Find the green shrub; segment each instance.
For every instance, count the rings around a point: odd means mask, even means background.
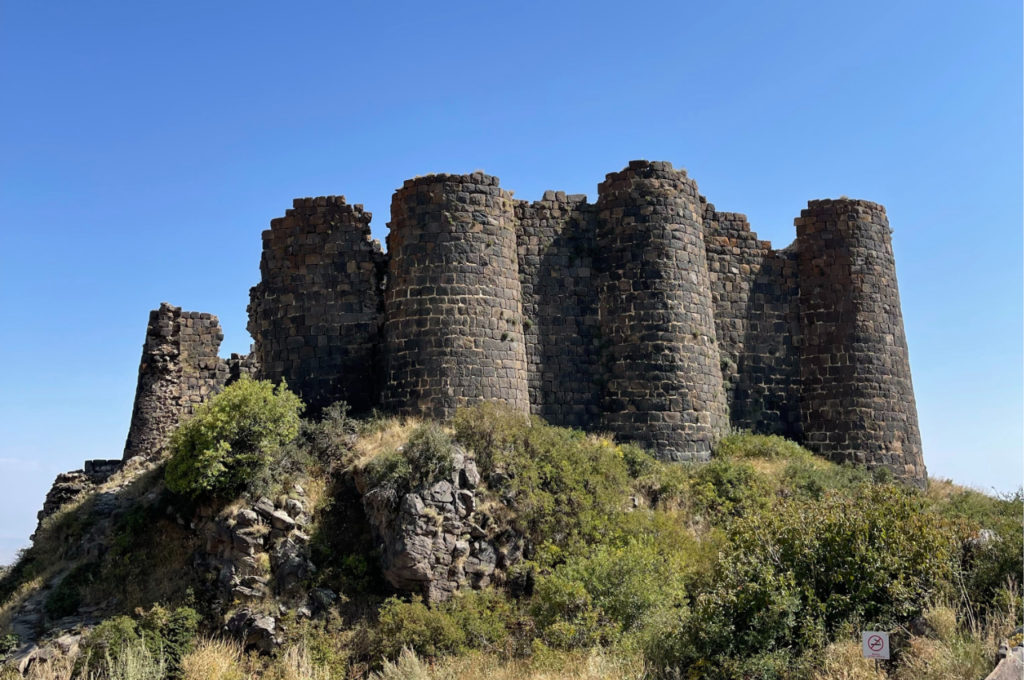
[[[457,654],[473,649],[492,649],[508,635],[507,626],[512,619],[512,608],[501,593],[493,591],[469,591],[456,596],[446,602],[427,607],[419,597],[407,602],[391,597],[380,607],[378,624],[373,633],[369,656],[376,661],[382,658],[396,660],[404,647],[410,649],[421,656],[433,658],[449,654]]]
[[[758,435],[747,432],[733,432],[722,438],[714,448],[714,455],[723,458],[764,458],[768,459],[783,458],[790,458],[794,459],[807,458],[814,454],[792,441],[777,435]]]
[[[243,377],[197,408],[195,414],[176,428],[168,441],[172,456],[167,464],[166,479],[168,488],[178,494],[191,497],[232,495],[240,490],[263,470],[278,447],[294,438],[298,432],[300,422],[299,415],[303,407],[301,400],[288,390],[283,382],[275,388],[269,381],[257,381]]]
[[[711,517],[739,516],[754,509],[763,507],[770,502],[774,489],[768,478],[761,474],[748,462],[727,458],[719,458],[693,469],[688,491],[692,510],[702,516]]]
[[[798,459],[791,460],[782,473],[782,483],[790,494],[810,499],[820,499],[830,490],[850,491],[856,488],[873,483],[873,475],[865,469],[848,464],[838,465],[824,462],[820,459]]]
[[[345,402],[339,401],[323,409],[318,420],[303,420],[300,429],[300,440],[313,458],[328,472],[344,462],[353,436],[357,432],[358,423],[349,417],[349,407]]]
[[[729,542],[720,553],[711,585],[693,599],[690,615],[658,649],[660,664],[685,668],[698,663],[710,664],[706,677],[744,677],[730,672],[729,659],[740,659],[754,649],[772,657],[776,653],[800,655],[804,650],[820,648],[845,624],[852,621],[889,628],[906,624],[929,600],[949,587],[954,555],[955,531],[951,523],[926,508],[919,493],[892,486],[867,486],[848,494],[832,492],[819,501],[787,500],[736,519],[728,525]]]
[[[17,634],[11,633],[0,636],[0,657],[4,657],[14,651],[20,645],[20,640]]]
[[[188,607],[180,607],[172,611],[156,605],[135,620],[127,616],[119,616],[103,621],[92,630],[82,643],[82,660],[87,672],[82,676],[99,673],[104,669],[115,668],[134,663],[138,660],[140,646],[146,649],[150,660],[159,660],[161,671],[160,677],[177,678],[180,674],[180,661],[194,648],[200,617],[194,610]]]
[[[416,428],[410,435],[402,451],[414,471],[414,485],[429,485],[438,480],[450,478],[453,470],[453,454],[451,437],[436,423],[427,423]]]
[[[1019,591],[1024,570],[1024,527],[1021,522],[1024,511],[1021,494],[1017,492],[1014,496],[999,498],[989,498],[991,502],[986,512],[963,513],[968,517],[978,518],[961,520],[970,528],[972,537],[963,544],[960,565],[963,594],[976,613],[984,615],[995,609],[1010,609],[1010,598],[1014,599],[1013,608],[1016,614],[1016,624],[1020,626],[1024,612],[1019,601]],[[981,538],[981,528],[992,532],[986,540]]]
[[[474,453],[481,472],[485,474],[492,470],[495,455],[500,457],[511,454],[514,449],[521,446],[522,440],[531,422],[529,417],[502,404],[495,402],[483,402],[473,406],[459,409],[453,419],[452,424],[455,430],[457,440]]]
[[[180,607],[170,610],[155,604],[150,610],[144,613],[138,623],[138,627],[143,637],[154,653],[163,657],[171,677],[178,675],[181,661],[195,646],[201,616],[191,607]]]
[[[626,443],[618,446],[626,466],[629,476],[634,479],[638,479],[653,474],[660,464],[651,453],[634,444]]]
[[[675,544],[664,545],[648,538],[633,538],[621,546],[597,545],[589,555],[572,557],[548,574],[537,578],[531,610],[547,644],[561,648],[588,648],[598,644],[609,644],[621,635],[634,629],[657,609],[683,610],[686,603],[684,580],[683,554],[674,550]]]
[[[123,651],[143,640],[136,623],[130,616],[117,616],[105,620],[92,629],[82,642],[82,662],[88,671],[95,671],[101,668],[107,658],[114,660],[120,657]]]
[[[413,488],[429,485],[440,479],[450,478],[453,468],[453,451],[451,437],[436,423],[426,423],[415,428],[404,445],[400,450],[388,451],[377,456],[368,463],[365,470],[371,486],[389,486],[399,494],[406,493]]]
[[[559,554],[569,554],[604,539],[612,532],[628,501],[631,485],[625,461],[617,448],[606,441],[587,438],[581,433],[535,423],[528,428],[520,446],[508,451],[497,451],[495,457],[495,467],[501,477],[490,476],[512,512],[512,525],[535,545],[552,548],[546,553],[556,562]]]

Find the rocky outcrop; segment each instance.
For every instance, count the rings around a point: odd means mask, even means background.
[[[252,504],[234,505],[230,511],[220,513],[209,522],[203,531],[206,537],[204,550],[196,555],[196,565],[200,572],[209,574],[223,602],[258,602],[272,594],[288,598],[299,595],[303,584],[312,576],[315,570],[308,553],[309,536],[306,532],[311,519],[306,510],[308,503],[302,486],[294,484],[287,495],[274,502],[263,496]]]
[[[481,508],[481,500],[485,492],[475,462],[457,445],[454,449],[451,476],[399,495],[389,486],[366,487],[364,479],[359,487],[364,490],[363,506],[378,543],[384,576],[398,590],[420,594],[430,601],[444,601],[461,588],[479,589],[504,579],[507,568],[522,559],[522,540],[509,530],[499,530],[489,514]]]
[[[86,460],[83,469],[63,473],[58,475],[53,485],[47,494],[43,507],[37,515],[37,520],[41,522],[86,493],[94,490],[105,482],[116,472],[121,469],[122,462],[118,460]]]

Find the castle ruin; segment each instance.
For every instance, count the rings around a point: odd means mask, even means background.
[[[287,383],[315,410],[341,399],[357,411],[379,408],[395,413],[445,419],[462,405],[494,399],[558,425],[605,431],[647,447],[665,460],[706,461],[716,440],[730,427],[784,435],[833,460],[889,470],[906,482],[924,483],[925,471],[887,218],[880,204],[848,199],[812,201],[796,220],[796,242],[781,251],[758,239],[742,214],[716,211],[685,172],[663,162],[634,161],[599,184],[597,202],[551,190],[535,203],[516,199],[487,174],[431,175],[406,181],[393,195],[386,252],[370,237],[370,213],[338,196],[299,199],[263,233],[261,280],[251,291],[248,328],[254,340],[252,355],[219,359],[220,328],[216,317],[163,305],[150,316],[125,458],[158,452],[171,428],[197,404],[243,373]]]

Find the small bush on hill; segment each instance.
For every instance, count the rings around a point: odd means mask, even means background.
[[[494,458],[508,456],[515,447],[520,446],[526,429],[531,423],[531,419],[523,414],[496,402],[483,402],[470,407],[459,409],[452,421],[457,440],[476,454],[476,461],[483,473],[489,472],[494,464]]]
[[[616,641],[621,635],[637,628],[658,609],[681,613],[686,608],[685,571],[685,553],[674,551],[675,545],[663,545],[657,540],[660,536],[647,538],[642,535],[631,539],[621,546],[597,545],[589,555],[572,557],[549,573],[538,577],[532,607],[533,615],[546,643],[562,649],[585,648]]]
[[[318,420],[303,420],[300,430],[300,440],[313,458],[326,473],[344,464],[358,426],[358,422],[349,417],[349,408],[347,404],[339,401],[323,409]]]
[[[784,487],[790,494],[814,500],[821,499],[827,491],[834,490],[850,491],[873,482],[872,472],[848,464],[836,465],[819,458],[797,458],[788,463],[782,472],[781,481]]]
[[[769,654],[799,654],[805,650],[821,648],[846,623],[853,620],[889,628],[905,622],[920,611],[929,598],[948,588],[955,545],[951,523],[927,509],[918,493],[891,486],[863,487],[848,495],[832,493],[819,502],[788,500],[731,522],[728,529],[729,543],[720,555],[711,587],[697,596],[691,607],[692,614],[677,631],[672,644],[660,647],[662,665],[685,668],[697,664],[720,664],[708,677],[734,677],[724,660],[742,658],[750,648]]]
[[[614,531],[616,519],[623,514],[632,486],[625,451],[608,439],[585,435],[581,432],[547,425],[538,419],[529,419],[506,408],[485,404],[460,411],[456,416],[456,437],[486,463],[482,467],[490,485],[504,500],[511,512],[510,523],[536,546],[544,547],[544,560],[553,563],[585,545],[599,541]],[[635,447],[631,447],[628,453],[636,471],[641,467]]]
[[[450,478],[453,468],[453,453],[451,437],[436,423],[427,423],[414,428],[404,445],[398,449],[384,452],[371,460],[364,468],[372,486],[389,486],[401,495],[412,488],[427,485],[444,478]]]
[[[747,432],[733,432],[722,438],[715,447],[714,453],[716,457],[727,458],[736,458],[793,459],[810,458],[813,454],[793,441],[777,435],[758,435]]]
[[[181,424],[171,435],[169,445],[172,455],[167,465],[166,478],[168,488],[175,493],[193,498],[204,496],[227,496],[236,493],[263,470],[278,447],[294,438],[298,432],[300,423],[299,414],[303,407],[301,400],[288,390],[284,382],[275,388],[269,381],[257,381],[243,377],[200,406],[192,417]]]
[[[714,459],[708,463],[692,470],[689,486],[687,490],[692,510],[703,516],[739,516],[770,503],[774,489],[765,476],[757,472],[749,462],[732,459]]]
[[[198,631],[200,617],[192,608],[185,607],[169,610],[156,605],[136,619],[126,616],[118,616],[105,620],[91,631],[82,644],[82,663],[87,675],[91,673],[101,672],[105,667],[123,665],[126,656],[137,656],[139,645],[145,646],[151,659],[159,659],[166,676],[176,678],[180,675],[181,661],[194,647]]]
[[[445,655],[462,653],[472,649],[491,649],[506,638],[513,618],[511,605],[501,592],[492,591],[468,591],[444,603],[428,606],[417,597],[408,603],[397,598],[389,598],[380,609],[378,625],[372,635],[367,657],[375,662],[383,658],[395,660],[405,648],[410,649],[421,656],[433,658]]]

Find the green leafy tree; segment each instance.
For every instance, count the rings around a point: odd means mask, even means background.
[[[182,423],[171,435],[169,445],[172,455],[167,465],[166,478],[168,488],[176,493],[193,497],[229,495],[238,491],[263,470],[276,450],[298,434],[303,403],[283,382],[275,388],[269,381],[257,381],[243,377],[200,406],[191,418]]]

